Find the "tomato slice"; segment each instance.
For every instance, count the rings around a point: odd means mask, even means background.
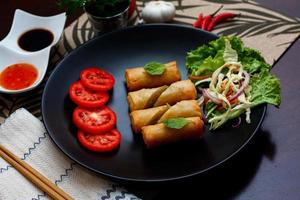
[[[91,135],[83,131],[79,130],[77,136],[80,143],[83,146],[89,150],[97,152],[108,152],[112,151],[118,147],[120,143],[121,139],[121,135],[118,130],[114,129],[111,130],[101,134],[95,135]]]
[[[69,90],[69,94],[72,101],[78,105],[84,107],[92,108],[99,107],[103,106],[104,105],[108,102],[109,98],[109,96],[107,92],[98,92],[92,91],[88,89],[84,88],[80,81],[79,81],[72,84]]]
[[[107,91],[113,88],[115,81],[114,77],[112,75],[105,71],[101,70],[97,68],[91,67],[93,68],[88,68],[82,71],[81,70],[80,77],[81,81],[84,86],[92,90],[99,91]]]
[[[108,107],[107,106],[103,106],[103,107],[95,109],[91,109],[80,107],[78,107],[74,110],[73,115],[73,121],[76,126],[80,129],[90,134],[98,134],[109,131],[110,130],[114,128],[116,124],[116,116],[114,112]]]

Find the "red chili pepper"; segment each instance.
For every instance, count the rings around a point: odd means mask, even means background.
[[[223,7],[223,5],[221,5],[214,13],[203,18],[202,24],[201,25],[201,29],[206,30],[207,30],[208,27],[212,19]]]
[[[207,30],[207,28],[210,23],[212,18],[211,15],[207,15],[209,16],[205,16],[202,23],[201,28],[201,29],[206,30]]]
[[[226,13],[221,13],[213,18],[210,22],[207,28],[207,31],[211,31],[214,27],[215,25],[219,24],[219,23],[224,21],[230,18],[233,18],[237,16],[235,13],[224,12]]]
[[[199,14],[199,16],[197,20],[193,23],[193,27],[200,28],[201,28],[201,26],[203,19],[203,14]]]

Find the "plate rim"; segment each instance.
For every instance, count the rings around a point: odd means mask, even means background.
[[[259,121],[257,126],[250,136],[246,141],[229,156],[222,160],[205,169],[192,173],[185,175],[178,176],[170,178],[163,178],[147,179],[122,177],[107,173],[96,170],[90,167],[74,158],[53,138],[52,133],[50,133],[50,129],[45,121],[44,122],[45,116],[45,96],[49,86],[49,83],[57,71],[62,65],[62,64],[66,59],[74,54],[79,51],[83,48],[96,40],[100,40],[104,37],[107,37],[111,35],[120,33],[124,31],[128,31],[136,29],[144,28],[148,28],[155,27],[155,28],[164,27],[183,28],[208,34],[216,37],[220,37],[219,36],[210,32],[205,31],[201,29],[197,29],[191,26],[180,24],[165,24],[156,23],[152,24],[148,24],[140,25],[129,27],[127,27],[104,34],[100,36],[97,36],[86,42],[78,46],[65,56],[58,62],[48,78],[43,90],[41,107],[42,115],[42,121],[45,127],[48,134],[53,142],[63,154],[64,154],[71,160],[83,167],[95,173],[115,180],[119,180],[123,181],[141,183],[154,183],[169,182],[189,178],[206,172],[222,164],[230,159],[243,149],[256,134],[260,127],[265,117],[267,105],[266,104],[260,105],[263,109],[261,118]]]

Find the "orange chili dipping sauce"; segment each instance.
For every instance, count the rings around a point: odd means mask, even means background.
[[[38,71],[37,70],[33,65],[26,63],[17,63],[19,64],[14,64],[7,67],[0,73],[0,84],[3,88],[11,90],[17,90],[26,88],[32,85],[36,80],[38,75]]]

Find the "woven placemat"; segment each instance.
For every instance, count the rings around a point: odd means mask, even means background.
[[[289,17],[269,9],[265,8],[253,1],[239,0],[227,0],[223,1],[215,0],[168,0],[175,4],[176,8],[176,16],[173,23],[177,23],[190,25],[196,20],[199,13],[210,14],[217,10],[222,5],[224,6],[222,11],[231,11],[242,15],[235,19],[216,26],[213,32],[219,35],[236,35],[242,37],[243,41],[249,46],[258,49],[263,55],[269,64],[273,65],[288,48],[298,37],[300,33],[300,20],[297,18]],[[61,41],[53,48],[49,65],[49,69],[45,78],[41,85],[32,91],[22,94],[16,95],[0,94],[0,123],[19,107],[24,107],[36,116],[41,118],[41,112],[40,108],[42,92],[48,77],[58,61],[62,59],[68,52],[70,52],[78,46],[94,37],[94,33],[85,13],[64,30]],[[141,11],[147,0],[139,0],[137,3],[137,9],[130,21],[130,25],[134,25],[138,22]]]

